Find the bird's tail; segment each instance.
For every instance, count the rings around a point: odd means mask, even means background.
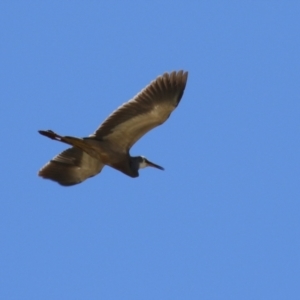
[[[91,145],[84,139],[68,136],[62,136],[57,134],[51,130],[43,131],[45,130],[39,130],[38,132],[42,135],[54,140],[59,141],[80,149],[88,154],[92,155],[90,156],[95,156],[95,151]]]

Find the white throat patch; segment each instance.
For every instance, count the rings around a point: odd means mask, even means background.
[[[139,165],[139,169],[140,169],[144,168],[148,166],[148,164],[143,160]]]

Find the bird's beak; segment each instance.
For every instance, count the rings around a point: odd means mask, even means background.
[[[164,170],[164,168],[158,165],[153,163],[148,160],[146,160],[147,165],[161,170]]]

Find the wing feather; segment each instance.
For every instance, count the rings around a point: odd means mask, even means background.
[[[99,173],[105,165],[101,161],[92,157],[83,151],[78,148],[73,147],[66,150],[59,154],[46,164],[39,172],[39,176],[48,179],[55,181],[64,186],[69,186],[74,185],[80,183],[88,178],[93,176]]]
[[[166,121],[169,116],[179,103],[183,94],[187,81],[188,73],[181,71],[177,72],[163,74],[153,81],[132,99],[121,106],[108,117],[101,125],[90,137],[93,138],[104,140],[111,143],[112,147],[121,152],[128,152],[134,143],[150,130]]]

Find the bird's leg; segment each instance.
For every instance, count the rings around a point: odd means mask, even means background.
[[[61,136],[57,134],[51,130],[44,131],[42,130],[37,131],[42,135],[43,135],[54,140],[62,142],[73,146],[80,149],[93,157],[98,158],[98,157],[95,150],[92,145],[91,145],[83,139],[78,138],[69,136]]]
[[[43,135],[54,140],[55,140],[69,144],[69,143],[65,141],[63,137],[57,134],[51,130],[43,131],[45,130],[39,130],[38,132],[42,135]]]

